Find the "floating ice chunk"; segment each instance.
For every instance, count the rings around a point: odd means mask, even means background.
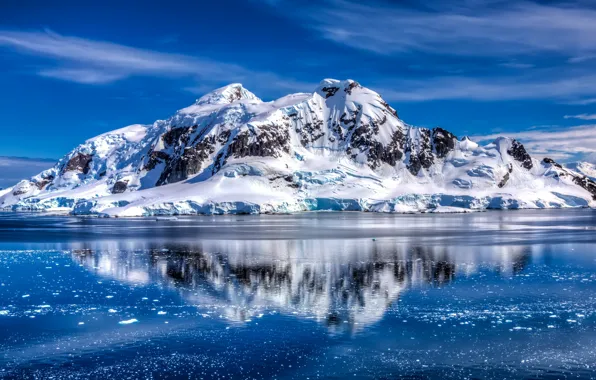
[[[86,323],[84,322],[78,322],[78,325],[83,325]]]
[[[104,298],[110,299],[114,297],[113,295],[109,295]]]
[[[118,311],[114,309],[109,309],[108,312],[111,313],[115,313]]]
[[[124,320],[119,322],[119,324],[124,325],[132,324],[133,323],[137,323],[138,321],[139,320],[132,318],[134,319]]]
[[[23,298],[27,298],[31,296],[28,294],[26,294],[21,297]]]
[[[156,314],[160,315],[164,315],[168,313],[165,311],[158,311],[159,312]]]
[[[7,310],[0,310],[0,315],[8,315],[9,313],[9,311]]]

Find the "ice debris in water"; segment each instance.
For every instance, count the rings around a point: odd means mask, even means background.
[[[124,325],[132,324],[133,323],[137,323],[138,321],[139,320],[132,318],[134,319],[124,320],[119,322],[119,324]]]

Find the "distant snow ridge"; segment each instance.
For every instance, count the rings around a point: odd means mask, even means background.
[[[419,128],[404,123],[380,95],[351,80],[324,79],[313,93],[292,94],[270,102],[264,102],[239,84],[232,84],[211,92],[166,120],[159,120],[151,125],[132,125],[89,139],[64,156],[54,167],[0,192],[0,208],[5,210],[66,211],[79,215],[134,216],[181,214],[278,213],[320,210],[396,212],[449,212],[486,209],[596,207],[596,186],[593,166],[583,163],[565,167],[549,159],[539,161],[531,157],[519,141],[502,137],[483,147],[466,137],[459,139],[447,130]]]

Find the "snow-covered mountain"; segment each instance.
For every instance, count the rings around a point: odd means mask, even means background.
[[[570,163],[563,165],[567,168],[581,174],[586,176],[592,180],[592,181],[596,181],[596,164],[587,162],[573,162],[575,163]]]
[[[547,208],[596,206],[596,182],[587,176],[548,159],[541,161],[531,158],[519,141],[502,137],[483,147],[467,138],[460,139],[442,128],[429,129],[414,127],[404,123],[380,95],[351,80],[342,81],[326,79],[311,93],[292,94],[271,102],[264,102],[239,84],[232,84],[211,92],[166,120],[159,120],[151,125],[133,125],[89,139],[64,156],[54,167],[0,192],[0,208],[15,210],[67,210],[77,214],[96,214],[116,216],[135,216],[160,214],[292,212],[314,210],[355,210],[391,212],[478,210],[490,208]]]

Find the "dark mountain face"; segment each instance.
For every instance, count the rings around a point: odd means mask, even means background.
[[[542,164],[548,167],[550,167],[553,172],[553,176],[557,178],[570,178],[575,184],[589,192],[592,196],[595,201],[596,199],[596,182],[584,175],[575,172],[565,168],[550,158],[543,158]]]
[[[517,140],[513,140],[510,149],[506,152],[516,160],[520,162],[523,167],[529,170],[533,167],[532,159],[525,149],[523,145]]]

